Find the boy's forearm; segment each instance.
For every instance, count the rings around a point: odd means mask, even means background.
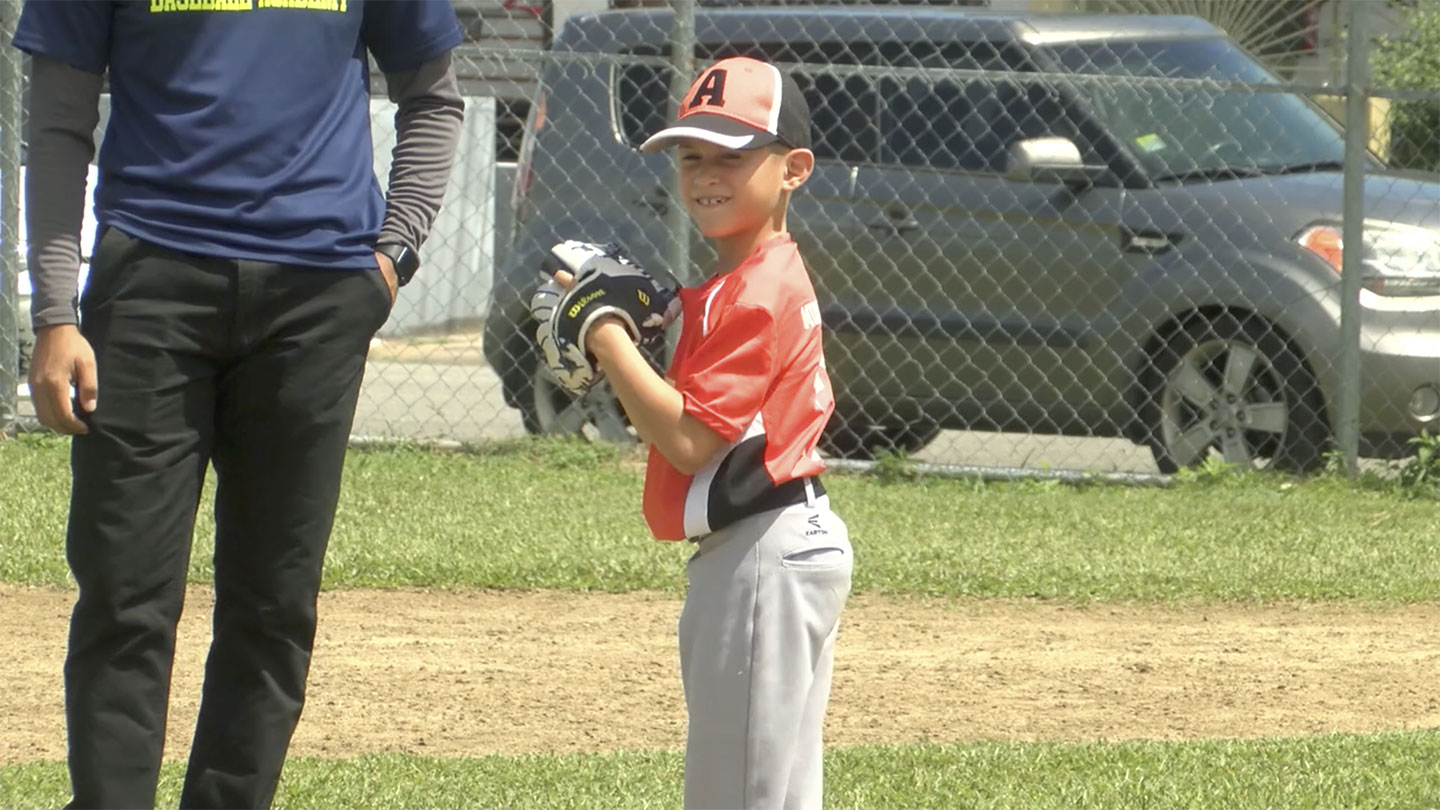
[[[588,344],[607,377],[628,418],[643,440],[652,445],[681,472],[690,474],[709,461],[724,444],[722,437],[685,412],[683,396],[651,368],[650,364],[631,340],[627,331],[618,322],[600,323],[593,328]]]

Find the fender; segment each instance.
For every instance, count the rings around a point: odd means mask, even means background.
[[[1128,377],[1125,421],[1133,429],[1139,394],[1139,378],[1148,362],[1154,339],[1197,315],[1221,311],[1255,314],[1270,323],[1289,341],[1317,379],[1329,413],[1340,386],[1335,361],[1339,347],[1340,277],[1326,264],[1297,245],[1285,253],[1239,250],[1211,251],[1192,244],[1189,249],[1168,256],[1124,286],[1113,310],[1119,331],[1115,343]]]

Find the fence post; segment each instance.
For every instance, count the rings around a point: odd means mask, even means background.
[[[674,14],[671,42],[671,58],[674,68],[670,89],[672,102],[670,120],[674,119],[695,72],[695,0],[671,0]],[[670,204],[666,207],[667,239],[666,257],[671,271],[681,283],[693,283],[690,259],[690,221],[680,196],[678,186],[678,163],[675,162],[670,185]]]
[[[1369,84],[1368,45],[1361,3],[1351,2],[1349,8],[1347,31],[1345,157],[1343,188],[1343,202],[1340,346],[1339,369],[1340,384],[1337,408],[1336,437],[1346,474],[1353,476],[1357,470],[1359,438],[1360,312],[1359,298],[1362,284],[1364,215],[1363,195],[1368,136]]]
[[[0,434],[12,436],[18,426],[17,387],[19,380],[18,276],[21,258],[18,250],[20,186],[19,169],[21,161],[22,57],[19,51],[9,45],[20,15],[20,0],[0,0],[0,61]]]

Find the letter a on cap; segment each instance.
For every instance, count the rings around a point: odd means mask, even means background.
[[[724,107],[725,103],[724,96],[726,73],[725,69],[714,69],[698,83],[698,87],[688,107],[692,109],[700,104],[702,98],[707,99],[708,105],[713,106]]]

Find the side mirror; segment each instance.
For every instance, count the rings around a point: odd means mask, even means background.
[[[1043,137],[1023,140],[1014,143],[1007,149],[1005,172],[1006,179],[1016,182],[1029,182],[1074,185],[1091,185],[1108,169],[1102,166],[1088,166],[1083,163],[1078,147],[1069,139],[1061,137]]]

